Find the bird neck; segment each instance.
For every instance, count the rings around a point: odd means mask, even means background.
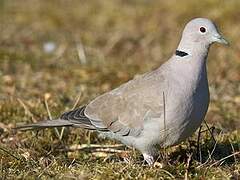
[[[210,45],[211,44],[200,43],[202,42],[186,41],[184,37],[180,42],[177,48],[175,53],[176,55],[181,57],[190,55],[191,56],[198,59],[199,58],[205,60],[207,57]]]
[[[187,42],[183,40],[182,39],[176,50],[177,50],[169,62],[170,65],[172,70],[176,73],[177,77],[181,76],[185,78],[184,79],[192,82],[193,86],[197,84],[201,80],[203,80],[207,82],[207,75],[206,62],[210,45],[200,44],[202,43],[191,42]]]

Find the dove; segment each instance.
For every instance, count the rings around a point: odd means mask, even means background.
[[[186,24],[179,44],[171,57],[157,69],[139,76],[114,89],[99,96],[94,99],[88,104],[64,113],[57,120],[51,120],[41,121],[34,124],[28,124],[16,127],[18,129],[24,130],[44,128],[63,127],[83,128],[90,130],[95,130],[110,138],[117,140],[128,146],[132,147],[140,151],[148,165],[153,165],[158,155],[158,149],[166,147],[176,145],[185,140],[193,134],[201,124],[207,112],[210,98],[206,64],[209,48],[215,42],[226,44],[228,43],[219,32],[216,26],[211,20],[204,18],[195,18]]]

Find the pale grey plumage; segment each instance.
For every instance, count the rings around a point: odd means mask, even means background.
[[[148,164],[152,164],[157,153],[157,146],[163,147],[177,144],[191,135],[199,127],[207,112],[209,101],[209,96],[206,63],[207,56],[210,45],[214,42],[227,43],[218,32],[216,27],[210,20],[202,18],[196,18],[189,22],[184,29],[177,51],[170,59],[157,69],[134,79],[113,90],[102,95],[91,101],[88,105],[64,114],[56,121],[45,121],[35,124],[21,126],[18,128],[40,128],[60,126],[64,126],[81,127],[87,129],[95,129],[103,132],[107,136],[119,140],[128,146],[132,146],[141,151]]]
[[[155,70],[155,71],[145,74],[137,78],[132,80],[116,89],[110,92],[104,94],[98,97],[87,105],[85,112],[85,115],[89,118],[94,126],[102,128],[106,128],[115,133],[120,135],[137,136],[140,134],[143,129],[144,119],[154,117],[159,117],[162,112],[163,107],[162,100],[162,91],[164,87],[165,80],[160,71]]]

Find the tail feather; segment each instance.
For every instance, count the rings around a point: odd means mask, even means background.
[[[60,118],[59,118],[55,120],[49,120],[41,121],[36,123],[23,125],[18,126],[14,129],[25,130],[41,129],[45,128],[64,127],[69,127],[82,128],[90,130],[96,130],[97,128],[92,124],[90,119],[86,116],[85,117],[84,111],[86,107],[87,106],[83,106],[74,110],[69,111],[61,115]],[[97,130],[106,131],[106,129],[99,129]]]
[[[82,124],[74,124],[74,123],[67,120],[59,119],[56,120],[48,120],[42,121],[35,123],[23,125],[20,125],[14,128],[14,129],[21,130],[27,130],[42,129],[46,128],[63,127],[76,127],[88,129],[96,129],[88,125]]]

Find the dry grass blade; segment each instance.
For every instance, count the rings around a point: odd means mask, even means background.
[[[231,147],[234,154],[236,152],[234,147],[232,143],[230,142]],[[235,164],[237,162],[237,158],[235,154],[234,156],[234,158]]]
[[[114,153],[118,153],[127,152],[131,152],[129,151],[121,150],[117,149],[107,148],[95,148],[97,149],[92,149],[91,152],[99,152]],[[87,149],[86,151],[88,151]]]
[[[80,101],[82,96],[82,93],[80,93],[77,98],[72,108],[73,111],[75,108],[76,108]]]
[[[81,42],[77,42],[76,45],[77,54],[79,59],[80,64],[86,64],[87,62],[87,58],[86,57],[84,48]]]
[[[235,156],[239,154],[240,154],[240,151],[233,153],[225,157],[210,165],[209,168],[210,168],[222,162],[227,159],[233,157],[231,156]]]
[[[31,117],[34,123],[38,122],[37,121],[34,117],[34,116],[24,102],[19,98],[17,98],[17,100],[24,109],[26,113],[27,114]]]
[[[80,151],[93,152],[109,152],[116,153],[122,152],[126,151],[124,150],[126,146],[121,144],[111,145],[105,145],[89,144],[83,144],[81,145],[73,145],[68,148],[60,149],[59,150],[59,151],[64,152]]]
[[[44,104],[48,114],[49,119],[52,120],[53,120],[51,113],[49,109],[48,102],[47,101],[48,97],[47,99],[45,95],[44,100]],[[61,136],[57,128],[54,128],[56,134],[60,141],[62,140],[61,137]]]
[[[51,168],[50,167],[55,165],[56,163],[56,161],[55,161],[50,164],[45,168],[43,170],[38,176],[39,179],[45,172],[46,174],[47,169]]]
[[[188,154],[187,164],[186,165],[185,178],[183,179],[188,180],[188,176],[190,164],[191,159],[193,154]]]

